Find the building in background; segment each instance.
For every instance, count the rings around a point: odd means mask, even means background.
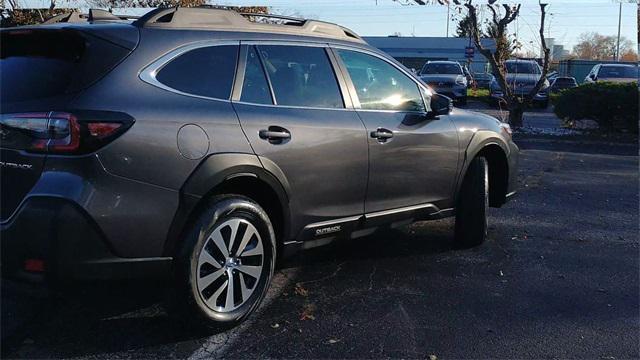
[[[570,51],[566,49],[564,49],[564,45],[555,44],[551,49],[551,57],[552,61],[557,62],[567,58],[570,56]]]
[[[365,36],[364,39],[371,45],[387,53],[409,68],[419,71],[426,61],[441,60],[445,60],[456,61],[462,64],[467,64],[467,58],[465,54],[466,47],[472,47],[475,49],[473,58],[471,58],[469,69],[475,73],[481,73],[486,72],[489,66],[486,60],[473,45],[468,38],[436,37],[401,37],[397,36],[379,37],[369,37]],[[483,46],[495,50],[495,43],[493,39],[483,39]]]

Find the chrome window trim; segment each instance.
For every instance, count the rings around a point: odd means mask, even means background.
[[[238,104],[254,106],[268,107],[279,108],[300,109],[319,110],[344,111],[353,111],[353,108],[339,108],[319,107],[297,106],[291,105],[269,104],[265,104],[255,103],[243,101],[233,101],[234,104]]]
[[[385,56],[374,51],[357,47],[339,44],[329,44],[329,47],[336,50],[345,50],[358,52],[378,58],[401,72],[417,85],[421,97],[424,103],[425,109],[429,108],[424,100],[421,89],[425,91],[431,92],[431,90],[414,77],[414,75],[398,66],[392,62]],[[419,114],[424,114],[425,112],[416,111],[373,109],[362,109],[357,93],[355,95],[358,100],[358,106],[355,108],[359,111],[376,112],[410,113]],[[342,60],[336,52],[336,55],[341,62]],[[349,81],[352,83],[349,75]]]
[[[273,45],[294,46],[317,47],[328,47],[328,44],[325,42],[314,42],[306,40],[261,40],[257,40],[253,39],[251,40],[240,40],[240,45],[267,45],[265,46]]]
[[[141,70],[138,76],[141,80],[149,84],[164,90],[181,95],[203,99],[230,102],[230,99],[233,93],[234,84],[232,84],[232,88],[228,99],[223,99],[188,93],[175,89],[162,83],[156,79],[156,77],[159,71],[170,62],[180,56],[190,51],[206,47],[223,46],[231,45],[240,47],[240,40],[206,40],[204,41],[200,41],[181,46],[161,56],[145,67]],[[239,54],[236,63],[236,72],[238,67],[238,60],[240,55]],[[235,81],[235,71],[234,73],[234,83]]]

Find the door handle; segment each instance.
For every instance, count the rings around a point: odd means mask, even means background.
[[[372,131],[370,135],[372,138],[376,138],[380,142],[385,142],[393,137],[393,132],[387,129],[383,128],[379,128],[375,131]]]
[[[271,126],[265,130],[266,129],[259,130],[259,137],[264,140],[268,140],[271,144],[279,144],[291,138],[291,133],[286,129],[276,126]]]

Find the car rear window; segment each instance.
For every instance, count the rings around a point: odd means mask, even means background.
[[[161,83],[171,88],[187,94],[229,100],[234,79],[239,47],[235,45],[223,45],[221,46],[210,46],[194,49],[179,56],[161,68],[155,79]]]
[[[75,92],[88,86],[108,72],[120,61],[130,53],[128,49],[85,33],[75,30],[60,29],[48,30],[15,30],[2,32],[0,44],[0,83],[2,104],[48,98]]]

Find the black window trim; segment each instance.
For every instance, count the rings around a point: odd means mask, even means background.
[[[140,71],[139,77],[142,81],[159,88],[174,93],[186,96],[203,99],[230,102],[235,89],[236,83],[237,73],[239,66],[240,53],[238,54],[235,69],[236,76],[234,76],[230,95],[228,99],[217,98],[194,94],[189,93],[175,89],[162,83],[156,79],[157,74],[170,62],[180,56],[190,51],[206,47],[223,46],[236,46],[240,49],[240,40],[206,40],[191,43],[175,49],[161,56]]]
[[[283,41],[271,40],[240,40],[241,46],[239,64],[236,77],[237,84],[234,88],[231,101],[234,103],[256,106],[285,108],[298,109],[326,110],[341,111],[353,111],[354,108],[350,92],[347,86],[348,83],[344,77],[342,70],[330,49],[330,44],[322,42],[300,41],[295,41],[287,40]],[[259,47],[260,45],[267,46],[289,46],[318,47],[323,48],[335,76],[343,103],[345,107],[340,108],[285,105],[277,104],[274,91],[268,73],[264,67],[264,63],[261,55],[256,47],[264,73],[270,88],[273,104],[264,104],[242,101],[240,101],[246,65],[246,57],[248,54],[248,46],[254,46]]]
[[[330,44],[330,48],[339,65],[340,69],[348,84],[349,93],[351,97],[356,110],[366,112],[402,113],[426,114],[422,111],[400,110],[370,109],[362,109],[355,87],[346,67],[336,50],[344,50],[362,53],[380,59],[404,74],[417,85],[421,97],[424,103],[425,109],[430,109],[426,102],[423,91],[427,94],[431,94],[432,91],[418,80],[409,72],[403,69],[395,64],[383,55],[371,50],[339,44]]]

